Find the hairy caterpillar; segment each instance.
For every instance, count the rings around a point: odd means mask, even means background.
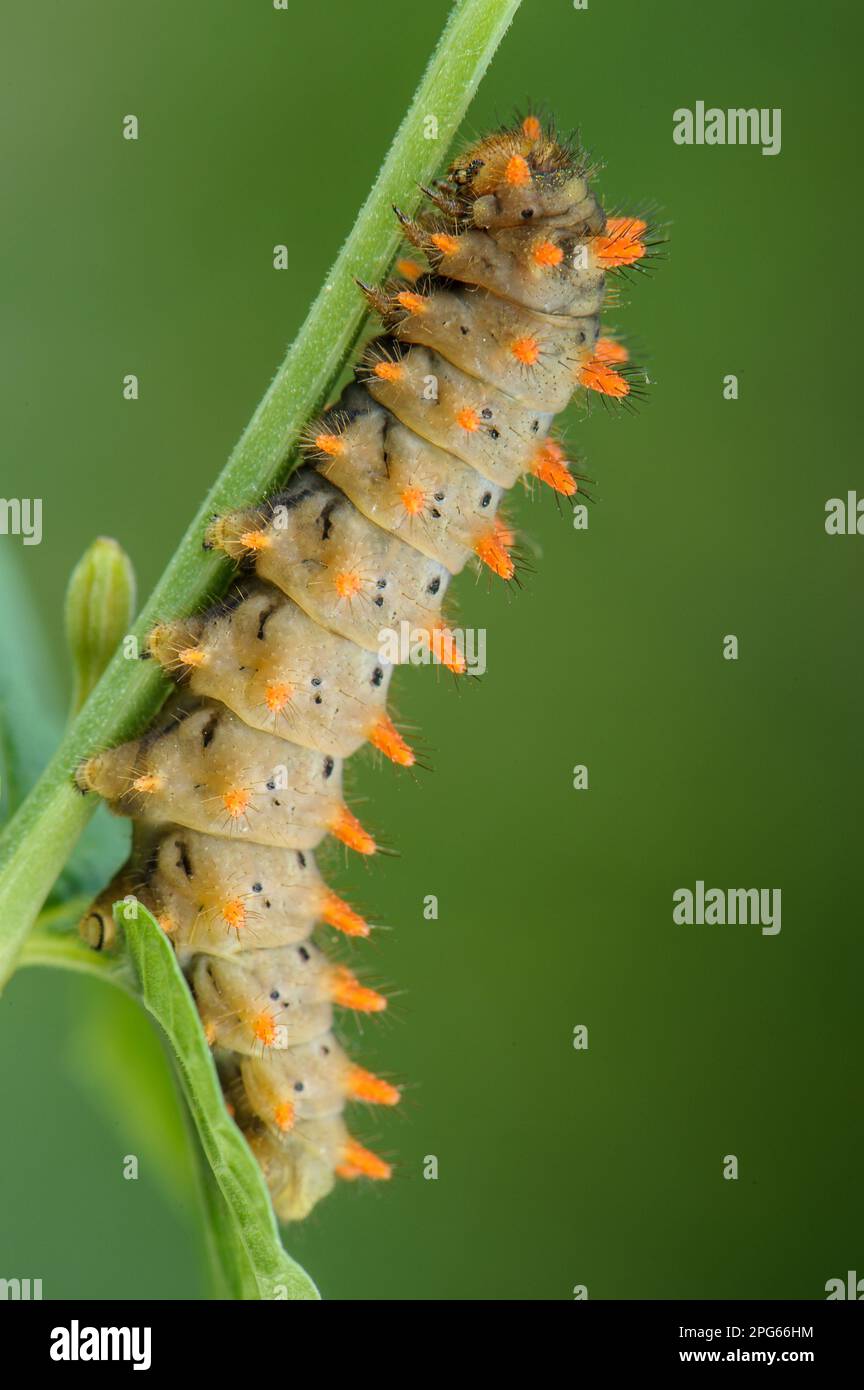
[[[503,494],[521,478],[541,481],[568,498],[579,485],[549,427],[580,387],[622,401],[632,393],[625,348],[599,331],[607,272],[642,263],[650,248],[644,220],[606,217],[589,186],[587,161],[530,115],[471,146],[427,195],[433,206],[416,221],[399,215],[407,241],[426,257],[426,268],[407,253],[396,265],[401,277],[381,289],[361,286],[386,329],[367,346],[352,383],[306,434],[304,465],[263,505],[215,519],[207,538],[243,566],[250,576],[212,610],[155,628],[149,652],[179,683],[176,695],[144,737],[93,757],[78,770],[78,784],[135,821],[132,859],[84,918],[81,932],[97,949],[112,943],[111,902],[133,891],[158,916],[187,974],[233,1110],[265,1172],[280,1218],[302,1218],[340,1177],[387,1178],[390,1167],[351,1136],[342,1117],[346,1101],[393,1105],[399,1089],[352,1062],[333,1037],[334,1009],[378,1012],[387,1001],[311,941],[318,923],[361,938],[370,928],[321,878],[311,853],[328,833],[363,855],[375,853],[376,843],[347,807],[341,794],[342,762],[368,741],[398,765],[411,766],[416,757],[386,712],[392,666],[382,655],[382,634],[408,625],[433,658],[460,675],[466,663],[441,610],[450,578],[475,560],[505,580],[515,577],[514,532],[498,511]]]

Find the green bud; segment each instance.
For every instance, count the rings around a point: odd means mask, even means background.
[[[73,688],[71,717],[76,715],[99,679],[120,641],[128,632],[134,611],[135,597],[135,576],[130,560],[117,542],[109,538],[99,537],[87,549],[70,576],[65,605],[67,639],[72,660]]]

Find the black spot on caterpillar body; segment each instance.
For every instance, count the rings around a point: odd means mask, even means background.
[[[341,800],[342,762],[367,740],[406,767],[415,759],[386,712],[392,665],[380,656],[382,629],[420,632],[432,655],[459,674],[465,663],[448,640],[442,606],[450,578],[476,559],[506,580],[514,577],[511,528],[496,514],[504,492],[527,474],[572,498],[578,485],[549,426],[579,387],[621,400],[629,391],[622,345],[599,334],[606,272],[637,263],[646,252],[643,221],[606,218],[588,184],[585,162],[528,116],[522,124],[476,143],[429,194],[436,208],[414,221],[400,216],[407,239],[425,254],[432,271],[403,259],[404,281],[365,291],[384,322],[385,334],[367,346],[353,383],[306,435],[307,462],[261,507],[215,519],[207,539],[253,573],[222,605],[153,630],[149,651],[177,680],[181,689],[145,737],[93,758],[78,771],[79,786],[105,795],[114,810],[135,820],[132,859],[81,924],[85,937],[99,949],[112,945],[110,902],[134,887],[168,934],[190,981],[230,1104],[265,1172],[280,1218],[299,1219],[341,1178],[389,1176],[389,1166],[351,1137],[342,1116],[347,1101],[394,1104],[399,1090],[353,1063],[331,1035],[336,1009],[378,1012],[387,1002],[309,940],[321,921],[350,936],[366,936],[370,928],[320,877],[312,852],[328,833],[367,855],[377,846]]]

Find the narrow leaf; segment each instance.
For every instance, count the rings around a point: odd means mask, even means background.
[[[227,1211],[217,1210],[220,1225],[214,1236],[231,1271],[249,1271],[243,1281],[243,1296],[261,1299],[317,1299],[319,1293],[307,1273],[283,1251],[264,1178],[243,1136],[228,1114],[216,1071],[194,1003],[171,946],[149,912],[139,903],[118,902],[114,906],[115,921],[123,932],[137,974],[145,1006],[163,1028],[174,1051],[182,1083],[200,1141]],[[237,1278],[229,1276],[229,1284],[237,1291]],[[211,1216],[215,1204],[210,1193]]]
[[[3,619],[0,625],[0,824],[12,815],[49,759],[61,735],[62,727],[57,705],[53,699],[57,678],[33,601],[19,564],[7,543],[0,547],[0,591],[3,603]]]

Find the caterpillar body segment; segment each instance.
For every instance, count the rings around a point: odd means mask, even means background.
[[[291,852],[238,840],[226,845],[210,836],[176,826],[162,835],[148,853],[145,876],[148,895],[158,904],[158,915],[184,965],[198,952],[208,956],[233,957],[244,952],[306,942],[317,923],[327,922],[349,935],[368,935],[368,925],[326,885],[309,850]]]
[[[200,954],[195,958],[190,977],[204,1026],[210,1041],[239,1055],[258,1055],[307,1042],[329,1031],[333,1022],[334,997],[333,968],[324,952],[307,941],[299,945],[251,952],[232,960]]]
[[[205,700],[190,706],[176,705],[172,718],[143,737],[91,759],[80,772],[79,781],[84,789],[98,791],[116,811],[150,824],[172,823],[214,836],[238,837],[260,845],[296,850],[314,848],[328,832],[337,833],[346,811],[341,793],[342,761],[249,727],[219,702]]]
[[[284,1219],[299,1220],[308,1215],[315,1205],[333,1190],[338,1176],[349,1176],[339,1171],[350,1152],[351,1141],[347,1127],[341,1115],[294,1124],[286,1134],[277,1134],[248,1107],[235,1110],[236,1118],[246,1134],[252,1151],[260,1165],[272,1196],[275,1210]],[[389,1170],[375,1176],[389,1177]]]
[[[355,387],[344,395],[341,409],[322,421],[316,438],[338,436],[342,447],[325,455],[316,465],[370,520],[408,542],[412,547],[440,563],[455,576],[475,554],[482,540],[495,532],[495,515],[504,490],[478,474],[476,470],[418,436],[372,399],[366,391]]]
[[[258,576],[295,601],[319,626],[350,640],[376,656],[381,647],[380,631],[407,622],[414,628],[431,631],[440,621],[441,604],[451,575],[445,567],[368,520],[345,496],[315,469],[303,468],[294,473],[287,488],[270,500],[261,512],[224,518],[220,537],[214,541],[228,550],[244,545]]]
[[[193,694],[222,701],[248,726],[335,757],[347,758],[372,736],[386,718],[386,703],[393,667],[364,648],[320,626],[293,601],[266,584],[250,584],[214,613],[209,622],[166,624],[152,632],[149,651],[170,672],[178,676]]]
[[[578,237],[570,229],[530,225],[499,230],[493,237],[489,232],[472,229],[455,234],[413,224],[413,235],[438,273],[448,279],[485,290],[510,302],[542,314],[586,317],[600,313],[605,297],[605,267],[597,260],[594,238]]]
[[[81,932],[96,949],[113,945],[112,900],[134,894],[149,907],[172,942],[189,979],[231,1110],[261,1165],[281,1219],[301,1219],[340,1179],[387,1179],[391,1166],[356,1140],[344,1119],[345,1106],[398,1104],[399,1087],[357,1065],[336,1038],[345,1015],[382,1012],[388,1000],[327,954],[328,936],[366,937],[370,925],[322,880],[312,852],[328,834],[363,855],[375,852],[375,841],[347,808],[341,786],[343,761],[368,741],[399,766],[411,766],[415,758],[386,709],[394,655],[382,656],[384,636],[404,628],[419,635],[433,658],[460,674],[466,662],[452,641],[443,604],[451,577],[469,564],[483,565],[506,581],[515,574],[513,528],[500,512],[505,493],[521,479],[537,480],[568,498],[580,483],[551,429],[555,417],[579,389],[622,400],[631,392],[626,349],[599,326],[608,276],[644,259],[649,243],[644,219],[606,216],[589,185],[589,162],[533,116],[476,142],[428,193],[431,209],[414,220],[397,213],[413,250],[396,263],[402,279],[381,289],[360,286],[383,321],[384,334],[367,345],[351,386],[305,433],[305,463],[264,503],[214,519],[206,543],[226,551],[243,573],[226,601],[205,612],[158,625],[150,637],[150,654],[173,676],[180,690],[148,734],[91,759],[78,770],[78,783],[136,822],[132,858],[83,920]]]
[[[470,377],[486,382],[525,406],[551,415],[565,409],[573,393],[575,370],[592,355],[599,333],[599,312],[575,318],[536,312],[484,291],[421,281],[409,295],[394,295],[385,312],[393,338],[428,347]],[[409,299],[411,307],[403,308],[401,300]]]
[[[371,1099],[372,1103],[395,1104],[399,1091],[355,1066],[331,1033],[317,1038],[312,1042],[283,1050],[266,1061],[257,1056],[243,1056],[240,1069],[243,1088],[255,1113],[277,1134],[285,1134],[298,1123],[340,1115],[348,1098]]]
[[[474,468],[482,477],[504,489],[511,488],[527,469],[534,449],[545,438],[554,417],[551,411],[540,411],[520,404],[494,387],[465,373],[432,350],[417,345],[393,359],[399,344],[378,341],[368,346],[362,362],[369,394],[416,434]],[[391,363],[395,360],[400,369],[393,373]]]

